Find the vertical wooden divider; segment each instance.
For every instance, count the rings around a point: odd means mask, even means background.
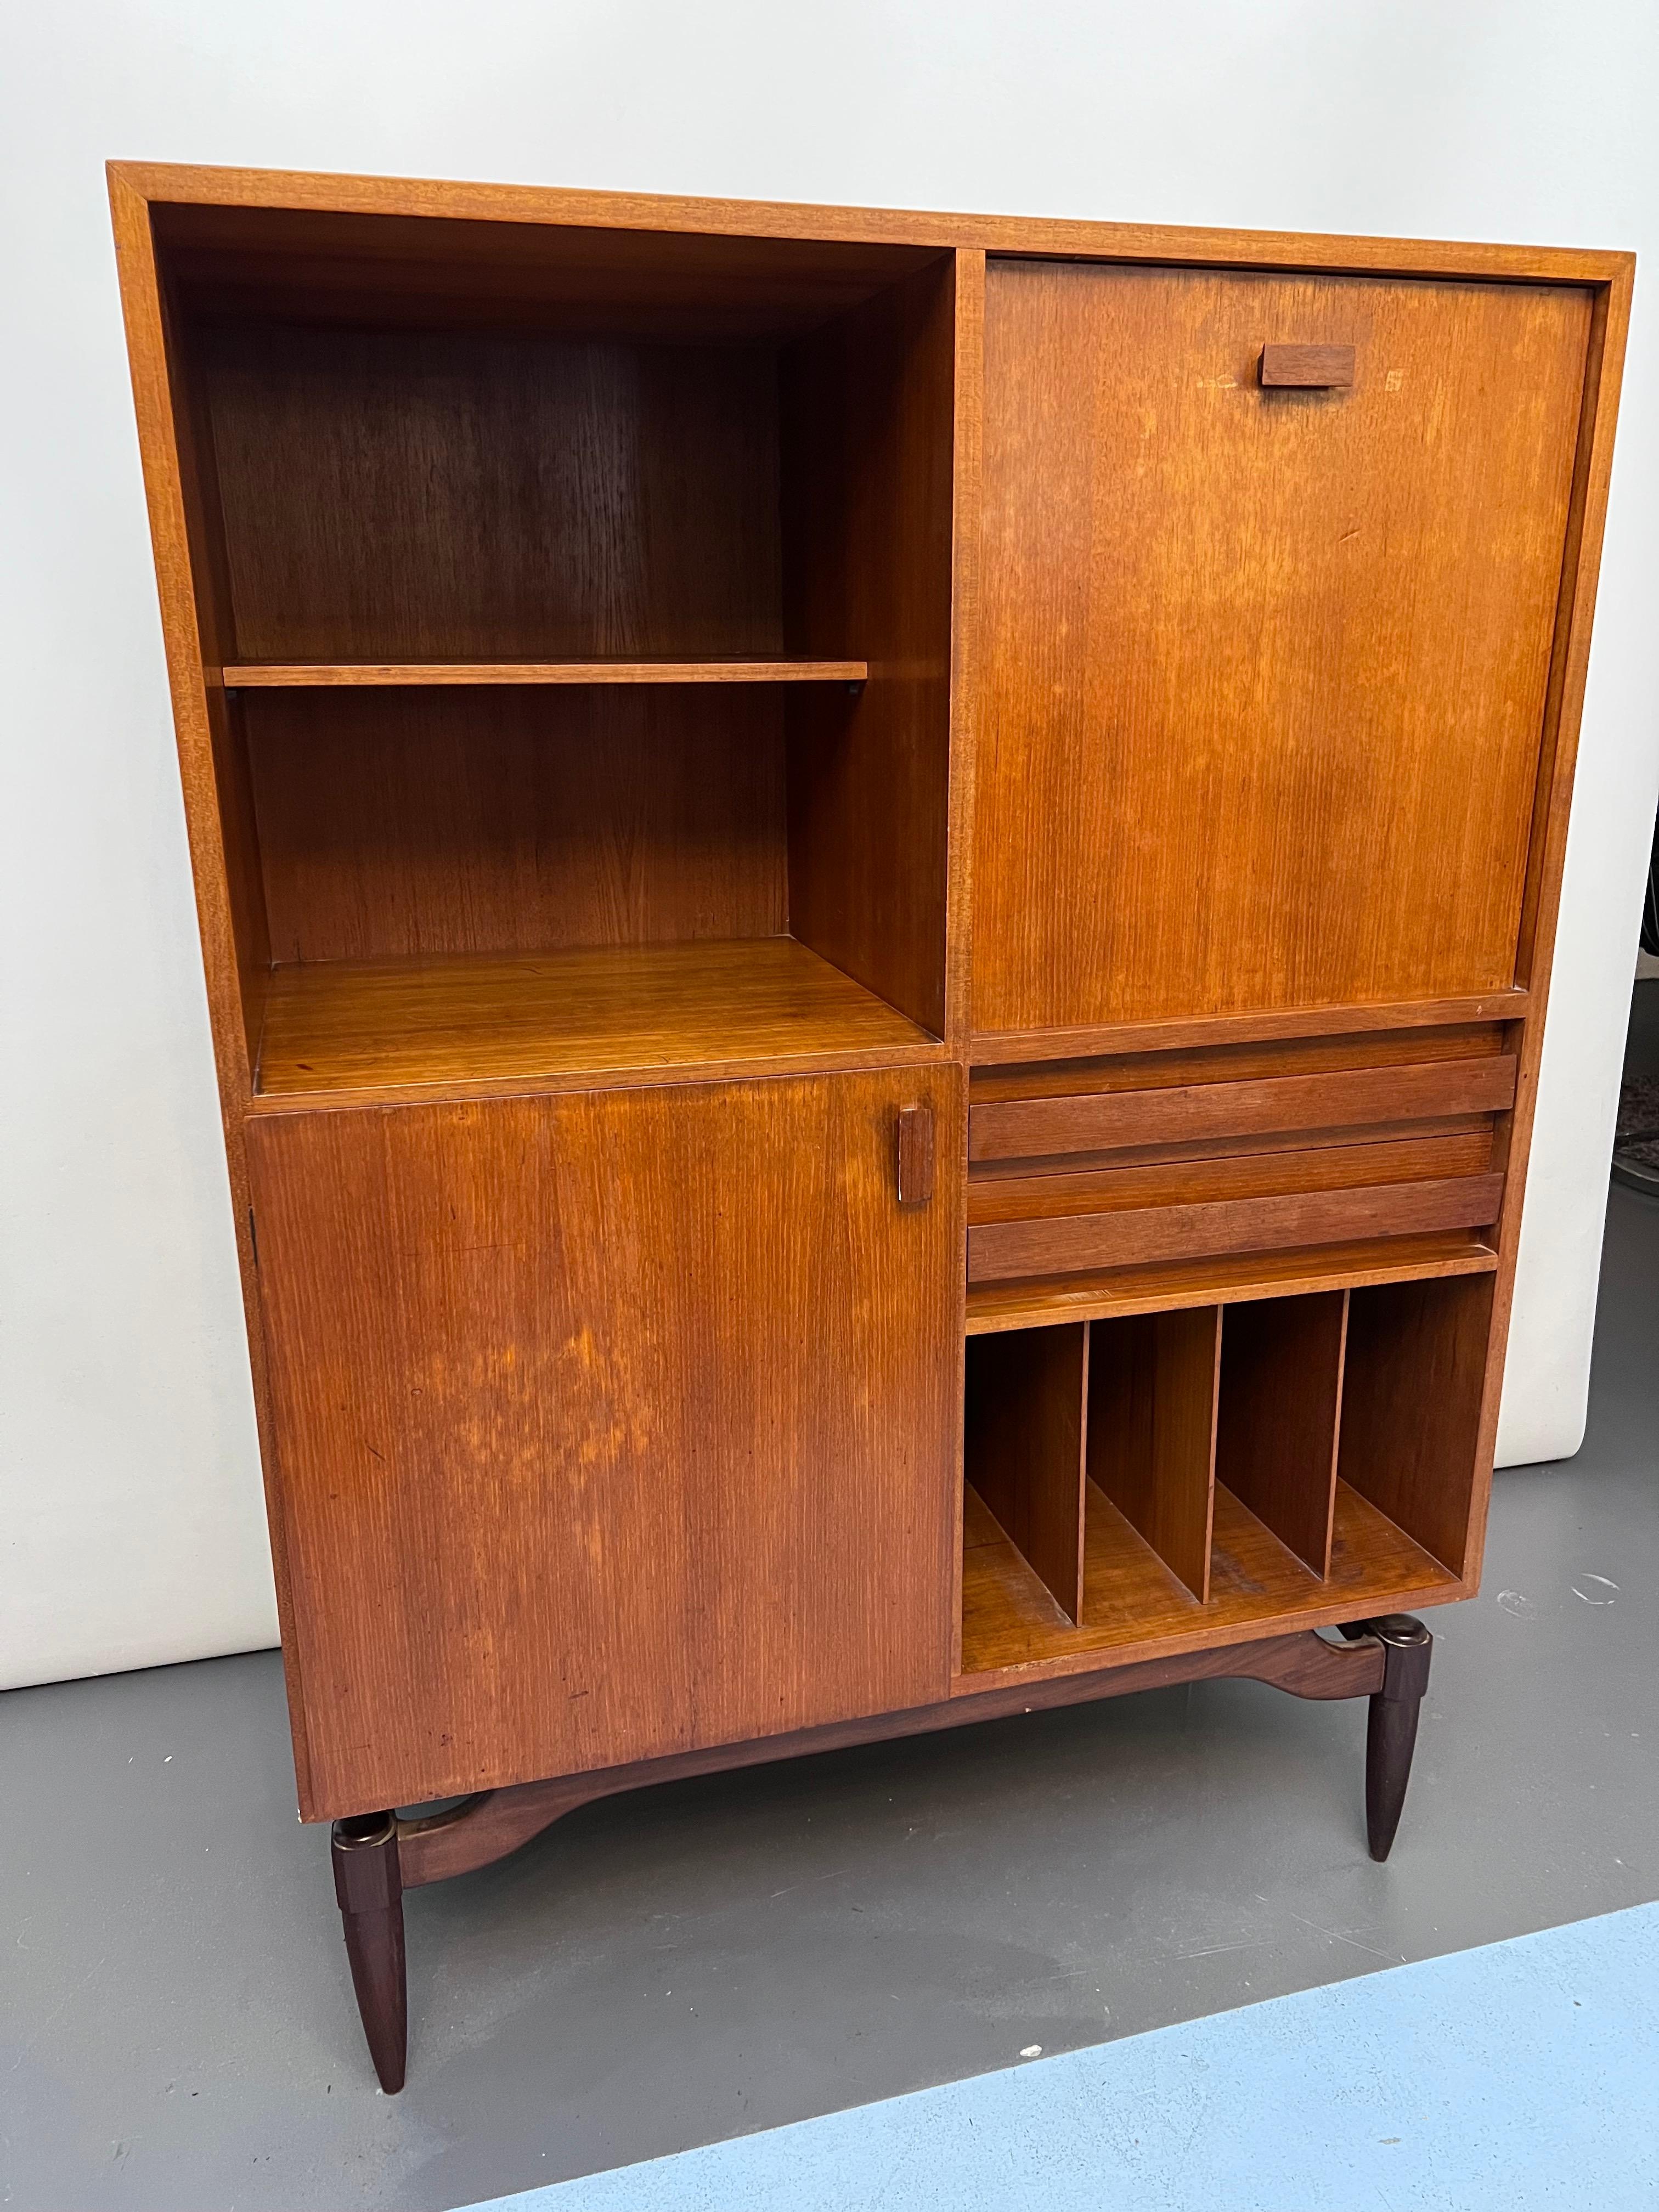
[[[1346,1290],[1235,1304],[1226,1309],[1222,1351],[1216,1461],[1216,1478],[1322,1580],[1329,1572],[1349,1298]]]
[[[1217,1401],[1222,1336],[1222,1309],[1205,1307],[1091,1323],[1086,1451],[1088,1475],[1199,1601],[1207,1602],[1213,1505]]]
[[[1070,1620],[1079,1620],[1083,1583],[1085,1444],[1089,1348],[1088,1324],[1079,1322],[976,1337],[967,1341],[965,1476]]]
[[[1352,1294],[1339,1474],[1455,1575],[1466,1571],[1474,1486],[1490,1469],[1490,1446],[1482,1453],[1480,1420],[1496,1279],[1485,1275],[1372,1286]]]

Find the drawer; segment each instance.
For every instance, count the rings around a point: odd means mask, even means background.
[[[969,1281],[974,1284],[1489,1227],[1500,1215],[1505,1178],[1494,1160],[1494,1117],[1514,1103],[1516,1063],[1495,1030],[1464,1036],[1383,1038],[1357,1048],[1353,1040],[1243,1054],[1169,1054],[1059,1069],[995,1071],[979,1077],[969,1117]],[[1345,1048],[1369,1052],[1370,1065],[1330,1065]]]
[[[1497,1054],[1473,1060],[1115,1091],[1088,1091],[985,1103],[970,1109],[969,1161],[1017,1159],[1285,1132],[1348,1128],[1427,1118],[1491,1113],[1513,1105],[1516,1075],[1513,1056]]]

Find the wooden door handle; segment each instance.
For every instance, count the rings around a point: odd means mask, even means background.
[[[1262,387],[1318,388],[1351,387],[1354,382],[1356,349],[1352,345],[1276,343],[1264,345],[1260,361],[1260,381]]]
[[[921,1206],[931,1201],[934,1186],[935,1129],[933,1109],[929,1105],[919,1104],[900,1108],[897,1116],[896,1170],[898,1203],[903,1206]]]

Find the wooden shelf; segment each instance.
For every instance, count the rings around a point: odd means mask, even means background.
[[[271,972],[256,1087],[264,1098],[425,1085],[465,1085],[510,1079],[775,1060],[863,1065],[938,1046],[925,1030],[795,939],[771,938],[509,954],[285,965]]]
[[[1455,1233],[1432,1233],[1243,1255],[1228,1255],[1080,1274],[973,1285],[968,1292],[966,1328],[969,1335],[1125,1314],[1289,1296],[1311,1291],[1492,1272],[1499,1263],[1497,1251],[1477,1237]]]
[[[295,688],[820,683],[863,684],[868,678],[867,661],[796,659],[678,660],[613,659],[538,663],[249,663],[225,666],[221,672],[226,690]]]
[[[1321,1580],[1222,1485],[1216,1486],[1209,1601],[1200,1604],[1093,1482],[1087,1486],[1083,1625],[1069,1623],[1047,1589],[971,1487],[965,1493],[962,1670],[964,1675],[1041,1662],[1085,1662],[1090,1655],[1167,1640],[1222,1644],[1269,1620],[1346,1621],[1456,1595],[1458,1579],[1346,1484],[1338,1481],[1329,1577]]]

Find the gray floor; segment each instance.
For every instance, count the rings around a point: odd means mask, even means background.
[[[1659,1204],[1616,1189],[1611,1201],[1589,1442],[1574,1462],[1498,1477],[1484,1596],[1436,1616],[1437,1662],[1404,1828],[1389,1868],[1370,1863],[1360,1831],[1363,1705],[1306,1705],[1257,1685],[1211,1684],[672,1789],[586,1809],[495,1869],[410,1897],[411,2086],[392,2101],[374,2090],[355,2020],[321,1832],[296,1825],[277,1662],[270,1654],[13,1693],[0,1703],[7,1811],[0,1834],[0,2003],[18,2051],[0,2087],[0,2203],[40,2211],[442,2208],[1010,2063],[1026,2045],[1061,2050],[1659,1897]]]

